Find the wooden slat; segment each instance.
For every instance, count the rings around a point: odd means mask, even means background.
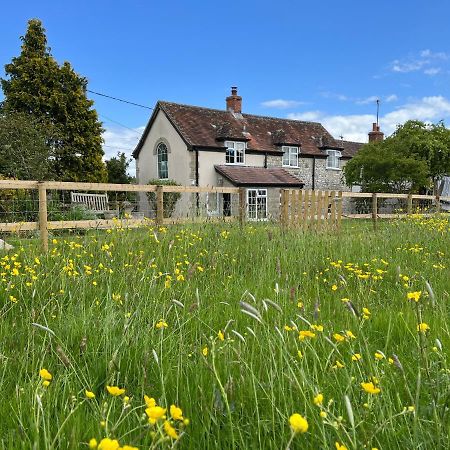
[[[207,193],[205,192],[214,193],[224,193],[239,194],[239,188],[223,187],[213,187],[181,186],[164,186],[164,192],[197,193]]]
[[[305,230],[308,226],[308,222],[309,223],[308,219],[309,209],[310,196],[310,192],[309,190],[305,190],[303,197],[303,215],[302,226]]]
[[[88,183],[66,182],[45,182],[47,190],[70,190],[93,191],[113,191],[136,192],[156,192],[156,185],[144,185],[122,184],[100,183]]]
[[[0,223],[0,232],[10,232],[31,231],[38,230],[39,228],[39,223],[37,222],[22,222],[8,223],[2,222],[4,223]]]
[[[38,181],[31,181],[11,180],[0,180],[0,189],[37,189],[38,187]]]
[[[298,228],[302,226],[302,217],[304,201],[304,196],[305,192],[303,190],[299,190],[298,193],[298,209],[296,217],[296,227]]]
[[[331,191],[330,196],[330,200],[331,204],[330,213],[329,223],[330,227],[335,228],[336,224],[336,191]]]
[[[341,190],[338,194],[338,202],[336,206],[337,210],[337,218],[336,216],[337,229],[340,230],[341,226],[341,222],[343,210],[343,194]]]
[[[343,190],[342,195],[344,198],[370,198],[372,197],[372,193],[359,193],[349,192],[344,191]]]
[[[377,193],[377,197],[380,198],[385,198],[402,199],[406,199],[408,198],[408,194],[402,194],[384,193]]]

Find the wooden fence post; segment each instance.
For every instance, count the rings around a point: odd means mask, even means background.
[[[410,215],[412,214],[413,210],[413,201],[412,194],[408,194],[407,201],[407,214]]]
[[[436,206],[436,212],[439,213],[441,208],[440,205],[440,198],[439,194],[436,194],[435,200]]]
[[[246,189],[240,186],[239,191],[239,222],[241,227],[243,226],[246,220],[246,211],[247,207],[246,196]]]
[[[378,200],[377,195],[378,194],[374,193],[372,195],[372,213],[373,227],[375,231],[377,229],[378,209]]]
[[[39,204],[39,226],[41,245],[44,252],[48,252],[48,233],[47,210],[47,193],[46,186],[45,182],[38,182]]]
[[[339,191],[338,193],[336,209],[336,216],[337,214],[336,221],[336,225],[338,230],[342,229],[341,228],[341,225],[343,209],[343,195],[342,191]]]
[[[281,189],[280,192],[281,196],[280,201],[280,224],[284,227],[286,226],[288,222],[289,208],[289,191],[285,189]]]
[[[164,186],[159,184],[156,188],[156,224],[161,226],[164,222],[164,196],[163,198],[164,190]]]

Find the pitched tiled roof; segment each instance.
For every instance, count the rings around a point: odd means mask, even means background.
[[[229,165],[215,165],[215,170],[229,181],[236,186],[256,186],[279,187],[285,186],[296,187],[303,187],[304,183],[299,179],[291,174],[287,170],[277,167],[273,167],[269,168],[259,167],[231,166]]]
[[[301,154],[311,156],[326,156],[325,148],[332,148],[341,149],[343,157],[353,157],[355,148],[350,144],[360,145],[346,141],[343,148],[342,141],[335,140],[325,128],[319,123],[244,114],[237,114],[233,112],[159,101],[151,118],[133,154],[134,157],[138,155],[158,111],[162,110],[190,148],[224,148],[223,140],[245,140],[249,151],[274,152],[281,152],[281,144],[299,145]]]
[[[343,145],[342,156],[351,158],[352,157],[356,155],[356,154],[361,148],[361,147],[365,144],[356,142],[348,141],[342,140],[344,141],[340,141]]]

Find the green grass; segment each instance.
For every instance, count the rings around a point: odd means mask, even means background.
[[[140,449],[173,446],[192,449],[285,449],[292,436],[291,449],[335,449],[336,441],[350,449],[450,448],[449,427],[450,374],[448,365],[450,292],[450,225],[445,218],[380,223],[376,233],[367,222],[348,222],[341,233],[302,233],[296,230],[286,231],[268,224],[199,226],[91,232],[83,236],[56,237],[47,255],[41,255],[36,241],[16,241],[16,251],[0,259],[1,284],[0,361],[0,449],[88,448],[89,439],[109,437]],[[181,437],[177,442],[165,436],[161,421],[150,427],[145,411],[144,393],[165,408],[176,403],[191,422],[187,426],[172,420]],[[305,416],[310,426],[306,433],[293,436],[288,421],[293,412]],[[106,392],[107,384],[125,388],[129,403]],[[323,325],[323,331],[314,331],[316,337],[299,340],[299,330],[310,330],[313,325]],[[360,384],[374,379],[380,394],[366,394]],[[44,367],[54,376],[49,386],[44,388],[38,372]],[[356,336],[338,344],[333,335],[349,330]],[[407,299],[407,292],[421,291],[419,303]],[[426,334],[416,331],[420,321],[431,327]],[[325,397],[321,406],[314,405],[313,398],[320,392]],[[85,398],[85,389],[95,392],[96,399]],[[378,350],[387,357],[379,361],[373,356]],[[362,308],[368,308],[371,316],[363,318]],[[362,355],[360,361],[351,361],[355,353]],[[168,327],[155,327],[162,318]],[[333,368],[339,360],[343,368]]]

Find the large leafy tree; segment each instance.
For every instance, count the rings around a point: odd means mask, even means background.
[[[87,80],[75,72],[69,63],[65,62],[60,66],[52,56],[48,47],[45,31],[39,19],[33,19],[28,22],[28,30],[22,38],[21,54],[4,67],[8,79],[0,80],[5,96],[3,110],[30,114],[36,120],[57,131],[50,134],[47,144],[54,150],[54,172],[58,179],[68,181],[78,181],[101,182],[106,181],[107,175],[105,165],[102,160],[102,127],[96,112],[93,108],[93,102],[86,97]],[[58,139],[51,139],[57,133]]]
[[[0,175],[10,178],[37,180],[44,180],[53,178],[53,173],[51,148],[48,144],[48,138],[52,130],[45,128],[42,124],[37,121],[32,119],[29,114],[21,113],[0,113]]]
[[[428,124],[418,121],[409,121],[402,125],[398,126],[394,134],[383,141],[366,144],[351,161],[346,164],[344,173],[347,184],[360,184],[364,191],[375,192],[415,192],[425,189],[435,188],[439,178],[446,174],[450,173],[450,130],[441,122],[434,124]]]
[[[130,161],[123,152],[118,152],[116,157],[112,157],[106,161],[106,165],[108,174],[108,183],[128,184],[132,182],[132,178],[127,172],[130,162]]]

